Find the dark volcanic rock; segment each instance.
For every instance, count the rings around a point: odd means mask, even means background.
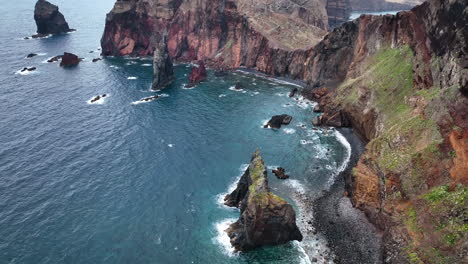
[[[277,129],[281,128],[282,125],[288,125],[292,121],[292,117],[286,114],[281,115],[273,116],[269,122],[263,127],[268,128],[268,127],[272,128],[277,128]]]
[[[26,67],[22,69],[21,72],[30,71],[34,71],[38,68],[34,67],[30,67],[28,68]]]
[[[90,103],[94,103],[98,101],[103,98],[107,97],[107,94],[102,94],[104,95],[100,95],[93,97],[90,101]]]
[[[234,192],[225,198],[226,204],[231,206],[240,207],[241,215],[238,221],[232,224],[226,231],[231,239],[231,243],[237,251],[248,251],[263,246],[270,246],[283,244],[293,240],[302,241],[302,236],[296,224],[296,217],[293,207],[281,198],[271,193],[268,185],[267,172],[263,161],[258,150],[254,154],[248,169],[239,182],[238,187]]]
[[[279,179],[284,180],[290,178],[288,177],[290,176],[285,173],[285,169],[281,167],[279,167],[275,170],[272,170],[272,173],[276,175],[275,176]]]
[[[193,67],[191,73],[189,77],[189,84],[185,87],[192,87],[198,84],[206,79],[207,75],[206,69],[203,61],[199,61],[199,66],[197,67]]]
[[[242,84],[240,83],[236,83],[234,89],[237,90],[242,90],[243,88]]]
[[[55,34],[66,33],[72,31],[69,27],[68,23],[66,22],[64,17],[59,11],[58,7],[44,0],[38,0],[35,6],[34,18],[36,22],[37,28],[37,33],[42,35]]]
[[[70,53],[65,52],[63,56],[61,61],[60,66],[65,67],[75,66],[79,64],[81,60],[77,55]]]
[[[27,55],[27,58],[32,58],[38,55],[39,54],[33,53],[31,53]]]
[[[289,97],[294,97],[297,92],[298,92],[298,88],[293,88],[289,94]]]
[[[101,58],[95,58],[91,61],[94,62],[96,62],[102,60]]]
[[[168,53],[167,44],[165,38],[159,42],[156,46],[154,53],[154,57],[153,61],[154,69],[152,89],[155,90],[161,90],[165,88],[173,81],[174,77],[173,63]]]

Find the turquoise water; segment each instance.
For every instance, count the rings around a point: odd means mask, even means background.
[[[99,42],[104,26],[105,15],[111,8],[114,1],[57,1],[75,33],[38,40],[21,39],[34,33],[33,9],[35,0],[2,3],[0,7],[0,30],[2,62],[0,70],[0,263],[305,263],[309,261],[303,249],[313,256],[319,252],[309,242],[325,244],[320,238],[307,236],[304,242],[262,249],[245,254],[232,254],[223,231],[229,221],[238,217],[238,211],[222,206],[219,201],[237,179],[256,148],[261,150],[268,166],[284,166],[293,179],[282,182],[270,176],[270,183],[274,192],[283,196],[296,206],[299,215],[310,213],[297,198],[297,193],[315,196],[328,187],[347,161],[348,150],[334,131],[314,130],[311,124],[313,103],[297,98],[287,98],[291,85],[238,72],[219,79],[210,72],[208,81],[190,90],[183,89],[190,66],[176,65],[176,82],[162,93],[166,96],[149,103],[135,104],[139,99],[156,94],[150,91],[152,71],[150,59],[111,58],[95,63],[90,61],[98,55]],[[86,59],[76,68],[64,69],[44,61],[65,51],[74,53]],[[273,114],[292,114],[294,118],[292,124],[277,131],[261,127]],[[38,71],[22,76],[16,72],[26,66],[36,66]],[[88,104],[90,98],[105,93],[110,96],[98,104]],[[244,85],[244,91],[229,90],[237,81]],[[41,53],[36,58],[25,59],[29,52]]]

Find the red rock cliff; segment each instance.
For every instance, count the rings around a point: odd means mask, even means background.
[[[321,1],[315,0],[296,1],[290,0],[273,1],[269,0],[254,1],[246,0],[209,1],[205,0],[193,1],[188,0],[182,1],[131,0],[116,2],[114,9],[107,15],[105,32],[101,41],[104,55],[113,55],[117,56],[126,55],[139,56],[152,55],[157,35],[167,31],[169,51],[172,57],[177,60],[191,61],[205,59],[221,67],[232,68],[241,66],[256,67],[261,71],[283,73],[285,70],[283,65],[274,70],[271,65],[276,64],[283,58],[293,56],[291,51],[308,49],[321,40],[328,25],[325,7]]]

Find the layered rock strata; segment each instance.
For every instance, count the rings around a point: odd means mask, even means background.
[[[38,0],[35,6],[34,17],[37,27],[37,33],[41,35],[56,34],[65,33],[70,32],[75,30],[69,28],[69,26],[64,17],[57,6],[52,4],[47,1],[43,0]]]
[[[258,150],[253,155],[251,162],[249,167],[241,178],[236,189],[230,194],[225,197],[225,202],[228,206],[240,208],[241,215],[238,221],[231,225],[226,231],[231,239],[231,243],[237,251],[248,251],[263,246],[280,245],[295,240],[302,241],[302,235],[296,225],[296,216],[293,208],[283,199],[271,193],[268,184],[267,173],[266,168]]]
[[[281,53],[283,57],[293,50],[303,50],[311,47],[319,41],[326,32],[328,24],[325,6],[321,1],[315,0],[294,1],[290,0],[273,1],[269,0],[254,1],[240,0],[220,0],[210,1],[206,0],[194,1],[189,0],[169,1],[145,0],[131,0],[127,1],[117,1],[112,11],[107,15],[105,31],[102,40],[103,55],[110,55],[119,56],[123,55],[142,56],[152,55],[158,36],[167,32],[169,54],[173,59],[181,61],[193,61],[204,60],[209,64],[221,69],[235,68],[242,65],[253,68],[257,67],[264,71],[273,64],[278,64],[280,59],[276,53]]]

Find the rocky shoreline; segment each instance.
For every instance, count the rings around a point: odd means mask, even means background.
[[[384,263],[383,257],[382,238],[381,232],[369,222],[365,215],[359,210],[353,207],[349,198],[345,196],[348,187],[347,182],[351,176],[352,171],[364,150],[364,143],[352,129],[339,129],[339,131],[351,145],[351,158],[345,170],[340,173],[329,190],[325,192],[311,204],[314,215],[314,226],[317,232],[324,235],[328,243],[331,250],[335,255],[335,263],[349,263],[372,264]]]

